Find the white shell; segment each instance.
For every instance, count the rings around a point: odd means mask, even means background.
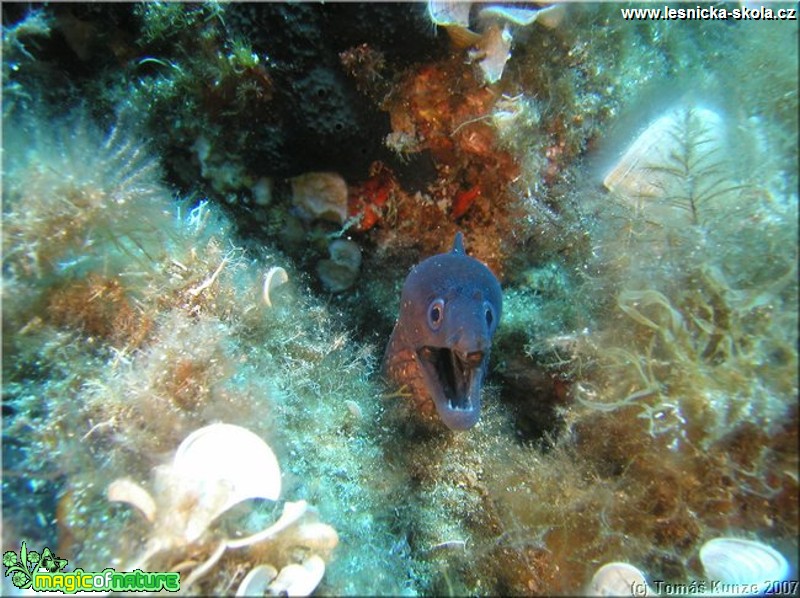
[[[510,51],[512,39],[511,33],[507,28],[492,24],[483,35],[478,46],[477,55],[483,55],[478,64],[485,83],[493,84],[501,79],[505,66],[511,55]]]
[[[429,0],[428,5],[428,13],[431,20],[435,25],[444,26],[458,26],[467,28],[469,25],[469,17],[472,1],[444,0]]]
[[[288,274],[284,268],[275,266],[266,272],[263,288],[263,301],[267,307],[272,307],[273,303],[271,295],[276,288],[288,282]]]
[[[139,509],[150,523],[154,521],[156,513],[156,504],[150,493],[138,484],[127,478],[122,478],[116,480],[110,484],[107,490],[107,496],[108,500],[116,502],[125,502]]]
[[[648,586],[643,573],[637,568],[627,563],[621,562],[611,562],[600,567],[594,575],[586,591],[588,596],[621,596],[644,595],[655,595]]]
[[[536,20],[541,10],[536,9],[520,8],[501,5],[489,5],[479,11],[479,18],[495,18],[507,21],[520,26],[524,26],[529,25]]]
[[[318,555],[312,555],[301,564],[290,564],[283,568],[278,575],[267,588],[273,595],[306,596],[311,594],[323,578],[325,570],[325,563]]]
[[[240,548],[252,545],[274,537],[299,520],[309,511],[309,505],[305,500],[293,502],[286,502],[281,515],[277,522],[263,530],[247,537],[230,540],[226,542],[228,548]]]
[[[264,596],[267,586],[278,576],[278,571],[272,565],[261,565],[252,569],[244,578],[238,588],[236,594],[237,597],[248,596]]]
[[[168,504],[164,517],[167,528],[175,530],[183,528],[182,534],[189,542],[199,537],[216,517],[240,502],[254,498],[277,500],[280,494],[281,484],[280,468],[273,452],[263,440],[252,432],[239,426],[219,423],[207,426],[192,433],[179,446],[171,467],[157,471],[157,483]],[[185,512],[184,504],[193,504],[191,512]]]
[[[228,482],[233,486],[227,509],[243,500],[250,498],[261,498],[277,500],[281,489],[281,477],[279,464],[271,448],[259,436],[247,429],[236,425],[217,423],[198,429],[187,437],[178,448],[173,463],[173,470],[199,479]]]
[[[735,584],[740,587],[755,584],[761,587],[758,593],[765,591],[764,582],[786,580],[790,572],[790,567],[786,559],[776,550],[760,542],[744,539],[723,537],[706,542],[700,550],[700,559],[709,581],[718,581],[724,584]]]
[[[546,27],[552,29],[558,27],[566,16],[567,5],[564,3],[557,2],[545,8],[540,9],[537,15],[537,22]]]

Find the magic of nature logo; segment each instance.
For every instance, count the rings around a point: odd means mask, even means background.
[[[112,568],[107,568],[100,572],[89,572],[77,567],[72,573],[64,570],[68,563],[67,559],[56,557],[49,548],[45,547],[41,553],[28,549],[24,540],[18,553],[10,550],[3,553],[3,563],[6,577],[11,576],[12,584],[22,590],[28,589],[51,592],[58,591],[68,594],[85,591],[110,592],[133,591],[149,592],[166,591],[175,592],[180,589],[180,574],[176,572],[147,572],[137,569],[131,572],[118,572]]]

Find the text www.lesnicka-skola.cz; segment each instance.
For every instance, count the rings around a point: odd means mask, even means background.
[[[730,9],[723,7],[698,5],[693,7],[680,7],[676,8],[667,6],[660,8],[620,8],[621,16],[626,20],[751,20],[778,21],[797,20],[797,9],[793,7],[777,8],[767,6],[753,7],[739,7]]]

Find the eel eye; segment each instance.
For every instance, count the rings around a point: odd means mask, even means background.
[[[495,323],[495,317],[494,310],[491,304],[487,302],[484,302],[485,316],[487,326],[489,330],[492,330]]]
[[[444,300],[440,298],[431,302],[428,312],[428,325],[434,331],[440,329],[444,316]]]

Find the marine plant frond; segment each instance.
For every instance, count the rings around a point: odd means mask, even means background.
[[[602,412],[613,412],[628,406],[636,406],[648,421],[651,434],[686,434],[695,441],[714,440],[731,422],[748,421],[761,425],[772,426],[779,421],[790,392],[796,392],[796,357],[792,348],[796,338],[785,324],[764,315],[775,307],[765,303],[765,292],[733,289],[719,268],[710,264],[702,264],[689,270],[690,285],[669,295],[656,289],[624,290],[618,296],[618,308],[634,325],[626,344],[604,349],[600,367],[610,374],[600,383],[576,385],[576,399],[583,407]],[[792,283],[793,270],[789,269],[776,284],[781,288]],[[774,288],[767,293],[775,301]]]
[[[669,329],[676,330],[683,327],[683,318],[681,314],[673,308],[666,296],[655,290],[650,289],[642,291],[625,291],[621,292],[618,298],[618,304],[620,309],[637,322],[655,330],[660,331],[664,329],[663,322],[657,323],[643,315],[639,309],[640,304],[644,306],[656,305],[662,308],[668,317]]]
[[[713,204],[728,194],[745,189],[746,186],[733,180],[729,163],[724,152],[725,138],[721,119],[713,112],[703,109],[687,108],[672,120],[670,129],[666,133],[666,137],[671,143],[672,149],[666,154],[664,161],[649,164],[643,169],[653,177],[653,186],[660,191],[653,199],[657,202],[689,213],[692,225],[706,225],[707,213],[719,208]]]

